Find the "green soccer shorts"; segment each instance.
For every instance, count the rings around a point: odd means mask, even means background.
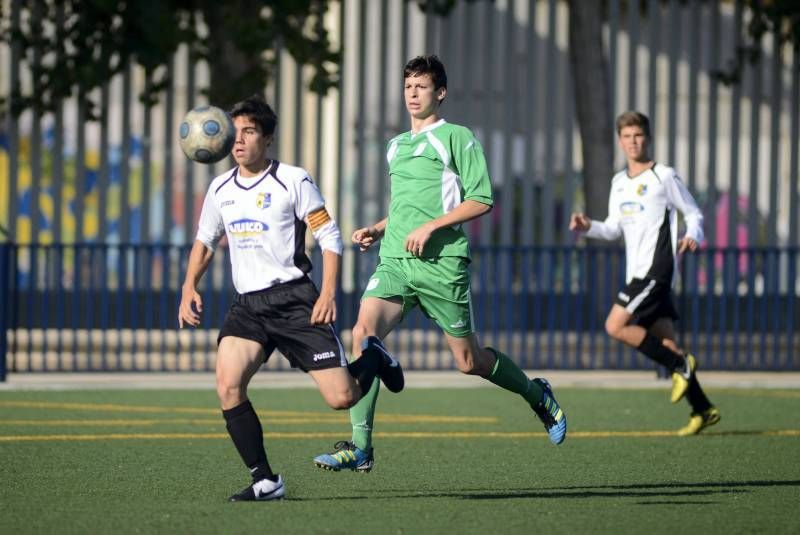
[[[415,306],[419,305],[423,313],[432,320],[446,333],[456,337],[466,337],[474,332],[470,286],[469,259],[462,257],[441,257],[437,258],[382,258],[374,273],[370,278],[362,297],[373,297],[385,299],[394,298],[402,298],[402,314],[404,318]]]

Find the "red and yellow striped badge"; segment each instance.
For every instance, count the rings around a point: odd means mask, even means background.
[[[316,231],[317,230],[332,220],[325,207],[323,207],[310,213],[307,218],[307,221],[312,231]]]

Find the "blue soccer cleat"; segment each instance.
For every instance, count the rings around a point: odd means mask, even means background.
[[[565,414],[556,400],[551,387],[548,381],[542,378],[536,378],[532,380],[541,387],[543,391],[542,397],[538,404],[531,407],[543,423],[551,442],[556,445],[563,443],[566,437],[567,429],[567,422]]]
[[[399,362],[391,355],[377,336],[369,336],[363,340],[361,345],[362,353],[368,351],[377,351],[381,359],[381,365],[379,369],[378,374],[384,384],[391,392],[396,393],[400,392],[404,387],[404,377],[402,369]]]
[[[334,444],[335,452],[323,454],[314,458],[314,463],[319,467],[327,470],[338,471],[345,469],[366,473],[370,471],[373,467],[374,463],[373,449],[371,447],[368,452],[359,448],[352,442],[348,441],[340,441]]]

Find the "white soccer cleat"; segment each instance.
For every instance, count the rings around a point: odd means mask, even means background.
[[[228,500],[232,502],[245,501],[265,501],[283,499],[285,492],[284,480],[281,475],[277,475],[278,479],[274,482],[269,479],[262,479],[255,482],[240,492],[231,496]]]

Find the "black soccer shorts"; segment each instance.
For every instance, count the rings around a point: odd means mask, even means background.
[[[310,320],[313,307],[319,295],[315,285],[307,277],[259,291],[236,295],[219,332],[218,343],[226,336],[234,336],[255,341],[261,344],[265,353],[265,363],[276,348],[287,358],[292,366],[305,371],[334,368],[348,365],[343,345],[331,325],[311,325]]]
[[[671,297],[671,285],[648,278],[644,279],[634,278],[630,283],[618,292],[614,302],[624,307],[632,316],[631,323],[647,328],[651,326],[658,320],[665,317],[676,321],[679,317]]]

